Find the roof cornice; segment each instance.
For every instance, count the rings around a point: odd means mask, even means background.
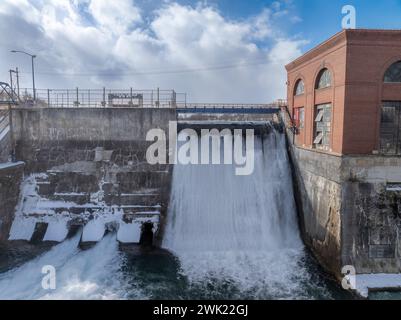
[[[330,49],[346,41],[346,30],[342,30],[342,31],[336,34],[330,38],[304,54],[295,60],[285,66],[288,72],[298,67],[304,63],[311,60]]]
[[[391,30],[369,29],[347,29],[339,32],[324,42],[304,54],[300,57],[285,66],[288,72],[298,67],[304,63],[313,59],[325,52],[341,44],[346,43],[350,45],[367,44],[371,43],[372,45],[376,44],[380,44],[384,45],[389,42],[393,43],[397,42],[401,43],[401,30]]]

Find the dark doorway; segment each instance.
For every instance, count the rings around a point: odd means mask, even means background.
[[[140,241],[140,245],[145,246],[152,246],[153,242],[153,223],[148,222],[143,224],[142,225]]]

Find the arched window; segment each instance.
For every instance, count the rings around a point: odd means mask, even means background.
[[[304,83],[302,79],[299,79],[296,83],[294,92],[295,96],[301,95],[304,94],[305,90]]]
[[[331,84],[332,79],[331,74],[329,70],[325,68],[321,70],[317,78],[315,89],[321,89],[329,87],[333,84]]]
[[[384,82],[389,83],[395,83],[393,82],[401,83],[401,61],[398,61],[390,66],[387,70],[384,77]]]

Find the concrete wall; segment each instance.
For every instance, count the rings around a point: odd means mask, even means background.
[[[346,265],[351,265],[355,267],[358,274],[372,273],[401,273],[401,243],[399,236],[401,229],[401,192],[395,188],[391,188],[392,184],[401,185],[401,158],[397,157],[365,156],[346,156],[342,157],[313,151],[297,147],[290,144],[290,151],[293,164],[297,199],[303,236],[305,241],[325,268],[339,278],[341,277],[341,268]]]
[[[16,207],[18,202],[20,190],[20,184],[23,178],[23,173],[24,163],[4,163],[0,165],[0,205],[0,241],[7,240],[10,228],[13,220]]]
[[[111,160],[121,164],[140,161],[144,162],[144,151],[149,143],[144,140],[149,129],[160,128],[168,132],[168,122],[175,119],[175,110],[171,109],[98,108],[37,109],[18,108],[12,110],[13,130],[15,142],[17,159],[25,159],[27,172],[42,171],[57,165],[78,161],[95,160],[95,148],[112,151]]]
[[[72,223],[83,220],[78,216],[84,211],[95,214],[113,207],[121,208],[127,221],[138,216],[151,218],[160,213],[163,220],[168,203],[172,169],[171,165],[149,165],[146,160],[146,150],[153,142],[146,142],[146,136],[149,130],[159,128],[164,130],[168,139],[168,122],[176,119],[175,109],[98,108],[68,108],[62,109],[40,108],[16,108],[12,110],[13,129],[16,159],[25,161],[25,174],[40,173],[35,179],[41,203],[47,203],[52,212],[62,213],[67,205],[69,214],[75,217]],[[24,215],[35,215],[35,211],[41,208],[26,208]]]
[[[343,264],[354,265],[358,273],[401,273],[401,240],[399,236],[401,232],[401,157],[360,156],[358,157],[344,157],[342,168],[342,197],[343,235],[342,258]]]
[[[290,144],[290,153],[293,166],[293,171],[295,191],[295,195],[299,212],[299,216],[301,227],[301,231],[305,243],[313,252],[316,257],[324,268],[339,278],[342,264],[341,257],[341,248],[342,242],[341,231],[341,199],[342,195],[341,178],[341,158],[296,147]]]

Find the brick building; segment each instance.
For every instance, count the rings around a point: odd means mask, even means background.
[[[288,104],[298,128],[298,133],[295,138],[296,146],[341,155],[365,155],[370,154],[401,155],[401,30],[360,30],[343,30],[328,40],[286,66],[288,73]]]

